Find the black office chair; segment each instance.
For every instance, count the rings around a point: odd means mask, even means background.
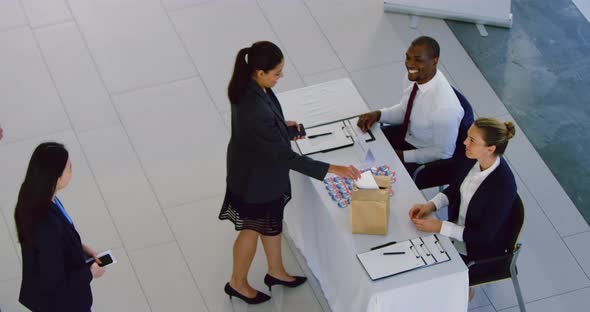
[[[470,269],[480,266],[484,266],[488,269],[484,275],[476,276],[469,280],[470,286],[474,286],[491,283],[506,279],[511,277],[513,284],[517,299],[521,312],[526,312],[525,305],[517,277],[518,271],[516,266],[516,262],[522,246],[518,241],[524,222],[525,213],[523,204],[521,198],[517,195],[512,210],[509,222],[511,231],[510,240],[506,249],[507,251],[505,255],[483,259],[479,259],[475,261],[470,261],[466,266]],[[488,268],[494,268],[491,270]]]
[[[474,121],[474,117],[472,107],[465,97],[457,90],[454,87],[453,89],[464,111],[464,115],[460,124],[454,153],[452,157],[448,159],[437,160],[420,166],[413,172],[413,179],[418,188],[422,189],[449,184],[453,177],[455,164],[466,158],[465,153],[465,147],[463,142],[467,136],[467,132],[473,123]]]

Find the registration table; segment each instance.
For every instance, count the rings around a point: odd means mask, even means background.
[[[322,182],[295,172],[291,173],[293,196],[292,203],[285,212],[285,220],[288,234],[307,262],[309,267],[319,282],[333,312],[360,311],[380,312],[391,311],[467,311],[468,298],[468,278],[467,269],[449,239],[439,234],[441,243],[450,256],[451,261],[372,281],[355,255],[368,251],[372,247],[392,241],[400,241],[428,235],[417,230],[407,215],[413,203],[425,202],[425,198],[413,182],[379,128],[376,124],[371,130],[377,140],[365,144],[370,149],[375,159],[373,165],[389,165],[396,173],[396,181],[392,186],[394,194],[390,199],[390,211],[387,235],[360,235],[351,233],[350,206],[342,209],[331,199]],[[369,110],[350,79],[342,79],[278,94],[286,120],[296,120],[308,127],[361,114]],[[313,158],[334,164],[364,166],[366,158],[356,147],[348,147],[326,153],[313,154]]]

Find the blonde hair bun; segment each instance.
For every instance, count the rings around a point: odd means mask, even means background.
[[[506,127],[507,131],[507,139],[512,139],[515,135],[516,130],[515,127],[514,123],[510,121],[503,122]]]

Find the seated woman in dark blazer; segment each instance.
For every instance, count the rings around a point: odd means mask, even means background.
[[[33,311],[86,312],[90,311],[92,304],[90,282],[104,274],[104,269],[98,265],[99,261],[94,250],[82,243],[71,219],[56,196],[56,192],[66,187],[72,177],[72,168],[68,153],[62,144],[55,143],[42,143],[33,152],[24,181],[21,186],[15,211],[16,228],[21,247],[22,261],[22,279],[19,300],[24,306]],[[87,257],[94,257],[96,262],[89,266],[84,262]]]
[[[415,204],[408,213],[418,230],[422,231],[440,233],[451,238],[466,264],[472,260],[502,255],[506,252],[505,247],[510,239],[509,218],[517,193],[517,189],[514,177],[507,163],[502,156],[510,139],[515,135],[515,128],[512,122],[500,122],[491,118],[478,118],[468,131],[468,135],[464,142],[466,146],[466,155],[469,160],[457,172],[457,179],[447,188],[425,204]],[[444,206],[448,206],[448,221],[442,221],[435,219],[422,219],[432,212]],[[471,268],[469,274],[470,278],[485,273]],[[474,294],[470,288],[470,300]]]
[[[281,255],[281,238],[284,207],[291,198],[291,188],[289,178],[289,171],[294,170],[322,181],[328,172],[341,176],[356,179],[360,176],[359,170],[351,166],[337,166],[314,160],[308,157],[299,155],[292,150],[290,140],[300,139],[300,135],[289,136],[288,127],[295,127],[299,132],[299,124],[294,121],[285,121],[279,101],[271,89],[283,75],[284,58],[280,49],[274,43],[263,41],[254,43],[251,47],[241,49],[236,58],[234,70],[228,89],[228,93],[231,106],[231,135],[227,152],[227,188],[219,219],[227,219],[234,223],[235,229],[239,232],[233,247],[233,270],[230,282],[226,284],[224,291],[231,297],[235,296],[251,304],[261,303],[268,300],[269,296],[252,288],[247,281],[248,272],[256,251],[258,238],[262,241],[268,263],[268,273],[263,280],[270,290],[272,286],[278,284],[294,288],[305,282],[306,277],[293,277],[286,272]]]

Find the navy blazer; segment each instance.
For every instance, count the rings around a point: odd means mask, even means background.
[[[85,264],[85,259],[80,238],[75,228],[65,217],[58,207],[52,201],[48,214],[39,224],[34,234],[34,242],[32,247],[21,246],[21,250],[23,266],[22,271],[22,279],[19,300],[24,306],[33,311],[88,312],[92,305],[92,297],[90,284],[92,276],[89,266]]]
[[[511,244],[510,239],[511,230],[509,219],[517,193],[516,183],[513,174],[505,160],[501,158],[499,166],[490,173],[475,192],[468,205],[463,236],[469,259],[473,260],[501,255],[507,252],[506,248]],[[460,187],[465,178],[475,163],[475,161],[471,160],[462,163],[459,168],[457,177],[444,192],[449,201],[448,214],[449,221],[456,222],[458,218],[461,198]]]
[[[306,156],[302,156],[292,150],[290,139],[282,110],[276,97],[271,89],[267,89],[268,94],[252,80],[245,93],[237,105],[231,104],[231,137],[228,145],[227,156],[227,186],[231,192],[240,196],[247,202],[254,203],[262,203],[272,201],[291,191],[289,177],[289,170],[293,170],[320,180],[324,178],[327,173],[329,165],[320,161],[316,161]]]

